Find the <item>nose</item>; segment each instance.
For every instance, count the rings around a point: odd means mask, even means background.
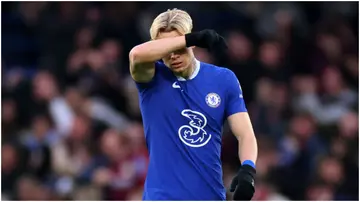
[[[177,55],[175,53],[171,53],[170,56],[171,59],[176,59]]]

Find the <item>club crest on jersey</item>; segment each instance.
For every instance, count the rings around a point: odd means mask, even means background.
[[[211,108],[215,108],[219,106],[221,102],[221,99],[219,95],[215,93],[210,93],[206,96],[205,100],[208,106],[213,107]]]
[[[189,109],[186,109],[181,112],[182,116],[186,117],[189,121],[187,125],[184,125],[179,128],[178,133],[180,140],[185,144],[191,147],[201,147],[207,144],[211,138],[211,134],[207,133],[208,132],[204,129],[207,124],[207,120],[205,116],[201,113],[196,111],[193,111]]]

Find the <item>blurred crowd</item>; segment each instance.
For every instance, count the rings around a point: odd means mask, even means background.
[[[240,81],[259,145],[255,200],[358,200],[358,174],[359,170],[358,153],[358,70],[358,2],[283,2],[279,3],[235,2],[173,2],[118,2],[107,3],[65,2],[4,2],[2,6],[2,115],[1,182],[2,200],[141,200],[143,185],[147,170],[148,158],[139,109],[137,90],[128,72],[128,52],[133,46],[149,40],[149,29],[154,17],[169,8],[179,8],[188,11],[193,18],[195,31],[207,28],[214,29],[226,38],[229,48],[227,52],[218,53],[196,48],[195,55],[199,60],[229,68],[235,72]],[[237,142],[226,125],[224,129],[222,155],[224,175],[224,183],[227,187],[239,167]]]

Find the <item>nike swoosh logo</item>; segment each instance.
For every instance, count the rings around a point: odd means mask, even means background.
[[[176,83],[178,82],[174,82],[172,86],[174,88],[179,88],[180,90],[180,86]]]

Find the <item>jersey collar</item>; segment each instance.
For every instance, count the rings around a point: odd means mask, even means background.
[[[188,80],[194,79],[198,74],[200,70],[200,60],[199,62],[196,58],[195,60],[196,64],[195,65],[195,69],[193,73],[189,78]],[[177,76],[177,79],[180,81],[186,81],[186,79],[182,77]]]

